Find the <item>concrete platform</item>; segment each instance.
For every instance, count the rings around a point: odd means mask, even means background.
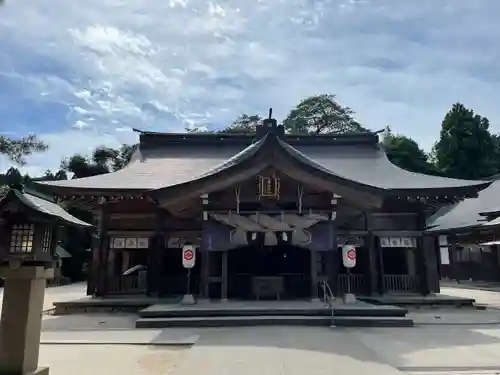
[[[159,298],[143,296],[125,296],[100,298],[88,296],[77,300],[69,301],[54,302],[54,315],[61,315],[68,314],[91,313],[123,312],[134,313],[149,306],[156,304],[174,304],[179,302],[181,297],[167,298]]]
[[[153,345],[188,346],[193,345],[198,339],[200,335],[189,329],[155,330],[138,330],[133,328],[131,329],[107,330],[103,331],[56,331],[42,332],[40,345]]]
[[[412,295],[396,295],[386,294],[388,295],[374,296],[359,296],[358,299],[371,304],[380,305],[389,305],[412,308],[419,307],[474,307],[475,301],[473,298],[466,298],[444,295],[440,294],[432,296]]]

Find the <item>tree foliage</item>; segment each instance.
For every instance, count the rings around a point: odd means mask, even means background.
[[[366,132],[368,130],[359,124],[354,118],[354,111],[347,107],[340,105],[336,100],[335,95],[327,94],[323,94],[309,97],[301,101],[288,115],[283,122],[284,127],[288,133],[297,134],[314,134],[335,133],[358,132]]]
[[[202,126],[195,126],[190,128],[186,128],[187,133],[206,134],[229,133],[237,133],[241,134],[256,133],[256,127],[262,119],[260,115],[254,114],[256,115],[241,114],[237,119],[232,122],[229,126],[221,130],[209,130]]]
[[[408,137],[398,134],[394,134],[388,126],[382,136],[382,145],[390,161],[397,166],[408,171],[427,174],[438,175],[439,173],[436,167],[429,160],[429,155],[422,150],[415,141]]]
[[[133,152],[134,146],[124,144],[119,149],[115,149],[106,147],[99,147],[94,150],[90,158],[79,154],[76,154],[62,161],[61,166],[62,170],[73,173],[73,178],[77,178],[88,177],[108,173],[122,169],[130,160]]]
[[[257,125],[261,122],[262,118],[258,115],[254,115],[242,114],[228,127],[220,131],[223,133],[255,133]]]
[[[445,175],[449,177],[469,179],[480,179],[493,175],[499,171],[494,167],[499,163],[495,159],[498,155],[498,147],[497,138],[493,137],[489,130],[489,120],[485,117],[475,114],[473,110],[466,108],[462,103],[456,103],[446,115],[441,126],[440,138],[434,148],[437,168]]]
[[[25,137],[18,139],[13,139],[9,137],[1,135],[0,138],[0,153],[6,156],[13,161],[18,164],[23,165],[26,163],[26,157],[36,152],[42,152],[48,150],[48,145],[42,141],[38,139],[36,135],[29,135]]]

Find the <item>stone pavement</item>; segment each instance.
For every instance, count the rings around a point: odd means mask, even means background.
[[[365,373],[385,375],[397,374],[400,372],[380,359],[375,352],[361,343],[355,338],[349,330],[314,327],[244,327],[236,328],[211,329],[202,334],[197,344],[186,354],[171,375],[183,375],[200,374],[209,375],[223,374],[298,375],[313,375],[338,373],[343,374],[360,374]]]
[[[259,328],[232,328],[207,330],[193,348],[185,354],[172,375],[210,374],[306,374],[311,375],[338,372],[344,374],[372,373],[377,374],[424,373],[431,374],[453,372],[494,374],[500,371],[500,327],[495,329],[465,329],[461,327],[425,328],[404,329],[400,328],[368,329],[328,329],[317,327],[263,327]]]
[[[93,314],[44,317],[40,358],[40,365],[51,365],[51,375],[64,375],[71,373],[82,375],[118,374],[123,375],[192,375],[231,374],[286,375],[349,374],[466,375],[487,375],[500,374],[500,310],[477,311],[472,309],[428,310],[424,309],[410,313],[418,324],[416,328],[347,328],[305,327],[261,327],[134,330],[135,315],[122,314]],[[443,293],[476,298],[479,302],[495,307],[500,299],[500,293],[450,288],[443,288]],[[59,291],[59,299],[72,293]]]
[[[463,309],[432,309],[430,310],[421,310],[411,311],[408,313],[408,317],[412,318],[417,326],[422,326],[437,325],[441,326],[446,325],[462,325],[473,326],[496,325],[500,326],[500,311],[496,310],[485,310]]]
[[[338,372],[346,375],[363,373],[390,374],[488,374],[500,373],[500,325],[436,325],[411,328],[358,328],[296,327],[263,327],[133,330],[133,315],[91,315],[49,316],[44,319],[40,365],[51,365],[51,375],[72,373],[86,375],[119,373],[123,375],[134,374],[154,375],[227,374],[302,374],[312,375]],[[446,321],[455,319],[454,312],[446,312],[432,311],[441,315]],[[490,318],[494,315],[482,315],[483,311],[476,311],[480,314],[473,322],[480,323],[480,316]],[[464,312],[457,312],[462,320],[467,318]],[[190,344],[190,339],[195,345],[172,345],[181,343]],[[470,311],[470,320],[475,311]],[[124,345],[134,343],[139,345]]]
[[[336,328],[332,329],[319,327],[254,327],[197,329],[195,333],[200,337],[194,346],[108,345],[41,345],[40,365],[51,365],[51,375],[74,373],[83,375],[114,374],[174,375],[210,374],[309,375],[340,373],[346,375],[369,374],[425,374],[429,375],[460,374],[491,374],[500,373],[500,326],[483,327],[434,326],[414,328]],[[165,337],[175,335],[174,330],[164,329],[161,334]],[[119,332],[109,327],[108,334],[113,335]],[[144,330],[144,336],[157,334]]]
[[[453,296],[458,297],[470,298],[474,298],[477,304],[487,305],[490,308],[500,309],[500,291],[488,290],[483,290],[470,288],[460,285],[453,286],[448,284],[446,284],[450,286],[441,286],[441,294]]]
[[[167,375],[171,373],[176,364],[186,352],[185,348],[129,345],[42,345],[40,351],[40,365],[50,365],[50,375]]]

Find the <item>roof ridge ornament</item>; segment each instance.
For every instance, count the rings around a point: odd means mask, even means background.
[[[278,125],[277,120],[272,117],[273,108],[269,108],[268,117],[262,121],[262,124],[257,126],[256,131],[258,140],[267,135],[274,135],[275,137],[284,138],[285,133],[283,125]]]

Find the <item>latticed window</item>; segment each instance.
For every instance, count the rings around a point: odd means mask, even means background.
[[[43,235],[42,242],[42,252],[46,253],[50,251],[51,239],[51,234],[52,232],[50,227],[46,227]]]
[[[34,224],[14,224],[11,233],[10,252],[17,253],[27,253],[31,252],[33,247],[34,229]]]

